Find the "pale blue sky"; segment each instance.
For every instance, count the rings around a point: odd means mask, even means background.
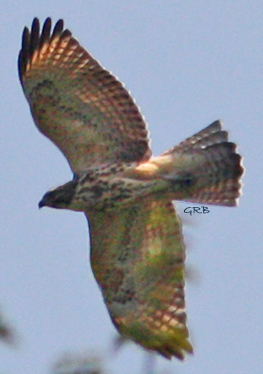
[[[183,364],[158,358],[158,370],[184,374],[242,374],[263,372],[263,246],[262,242],[263,212],[260,195],[262,189],[263,107],[263,5],[262,1],[138,1],[39,1],[0,1],[1,67],[0,71],[1,93],[1,152],[2,176],[0,188],[1,210],[1,236],[0,305],[21,335],[20,345],[15,351],[2,346],[0,350],[0,373],[49,373],[51,363],[65,351],[79,351],[90,350],[99,353],[107,352],[107,364],[114,374],[139,374],[143,357],[142,351],[131,343],[112,359],[107,349],[115,332],[88,264],[88,228],[83,214],[48,209],[38,210],[37,204],[47,190],[71,179],[71,173],[65,160],[58,150],[36,130],[18,80],[16,67],[22,29],[26,25],[30,26],[34,15],[43,20],[50,15],[55,22],[58,18],[64,18],[66,26],[82,44],[108,69],[118,76],[132,93],[149,123],[154,153],[159,154],[219,118],[224,121],[225,128],[231,132],[231,140],[237,142],[246,167],[244,194],[238,208],[211,207],[209,215],[188,217],[185,231],[188,253],[187,262],[195,275],[194,280],[187,284],[187,299],[189,324],[196,353]]]

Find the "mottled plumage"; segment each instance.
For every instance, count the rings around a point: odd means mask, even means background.
[[[91,262],[95,277],[100,287],[112,320],[119,332],[147,349],[153,350],[170,359],[174,356],[180,359],[193,351],[186,323],[184,288],[184,271],[185,252],[180,221],[171,200],[179,200],[218,205],[235,206],[240,195],[240,179],[243,172],[240,155],[236,153],[236,144],[228,142],[228,133],[222,130],[222,125],[219,120],[158,157],[152,157],[146,124],[138,108],[128,92],[118,80],[107,71],[86,51],[81,47],[68,30],[63,28],[63,21],[59,19],[52,32],[51,21],[48,17],[41,32],[38,19],[34,19],[31,30],[24,29],[22,47],[19,56],[19,76],[35,122],[40,131],[56,144],[68,160],[74,176],[72,181],[45,194],[39,205],[85,212],[89,223],[91,242]]]

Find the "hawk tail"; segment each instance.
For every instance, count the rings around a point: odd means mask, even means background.
[[[155,160],[159,167],[158,173],[163,178],[170,181],[171,187],[172,199],[177,200],[183,200],[197,203],[227,206],[233,206],[237,205],[239,196],[241,195],[241,177],[244,171],[242,164],[242,158],[237,152],[237,145],[228,141],[228,131],[222,131],[222,122],[216,121],[206,128],[163,154]]]

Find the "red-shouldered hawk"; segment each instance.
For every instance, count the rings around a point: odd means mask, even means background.
[[[183,360],[185,353],[193,351],[186,322],[184,290],[185,276],[184,264],[185,254],[180,221],[171,200],[183,200],[191,202],[229,206],[235,206],[240,195],[240,179],[243,173],[240,155],[236,153],[236,144],[228,142],[228,133],[221,130],[221,122],[217,121],[158,157],[152,157],[146,123],[130,94],[117,79],[100,65],[72,36],[70,31],[63,28],[63,21],[59,20],[51,32],[51,19],[47,18],[41,32],[38,19],[34,19],[31,30],[24,29],[22,47],[19,56],[19,77],[33,117],[38,129],[58,146],[67,159],[74,175],[72,181],[45,194],[39,205],[84,212],[89,222],[91,242],[91,262],[95,277],[99,285],[112,320],[119,332],[147,349],[155,351],[169,359],[174,356]]]

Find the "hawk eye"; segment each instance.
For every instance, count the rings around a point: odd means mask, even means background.
[[[191,187],[194,183],[195,179],[193,175],[189,173],[185,174],[181,179],[181,182],[184,186],[189,187]]]

